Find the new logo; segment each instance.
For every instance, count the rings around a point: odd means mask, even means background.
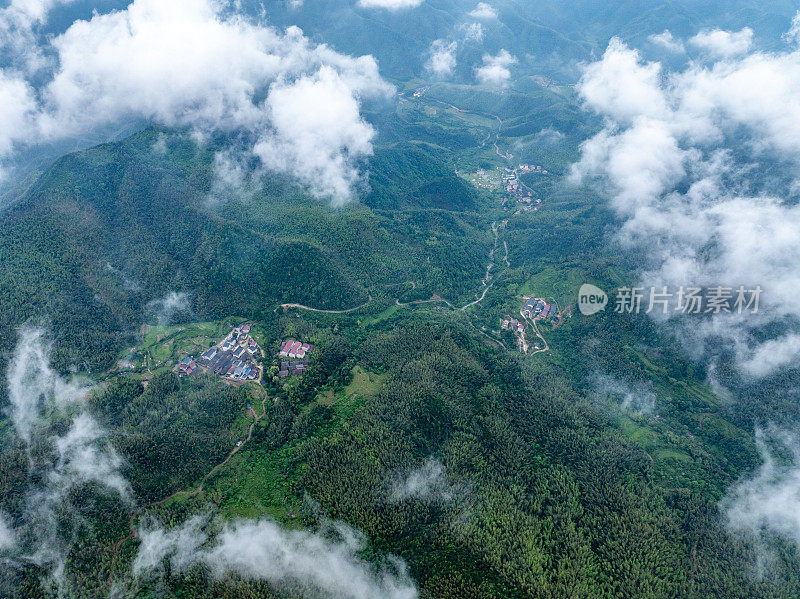
[[[603,290],[591,284],[583,284],[579,291],[578,304],[580,312],[584,315],[591,315],[605,309],[608,302],[608,296]]]

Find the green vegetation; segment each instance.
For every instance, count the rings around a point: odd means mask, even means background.
[[[274,519],[289,528],[309,528],[321,517],[341,519],[367,534],[366,561],[396,554],[407,563],[422,598],[501,597],[769,597],[798,595],[799,557],[786,548],[775,578],[749,576],[759,548],[727,531],[717,505],[731,483],[758,464],[751,422],[798,413],[797,403],[785,395],[737,413],[709,388],[707,372],[686,358],[679,340],[644,316],[574,314],[556,327],[540,326],[550,350],[522,355],[499,329],[501,317],[518,315],[522,296],[535,295],[571,307],[583,281],[611,289],[629,281],[638,264],[606,242],[616,223],[596,193],[565,184],[560,176],[525,175],[522,179],[544,203],[538,212],[516,215],[502,207],[504,192],[470,184],[473,174],[531,161],[563,175],[593,123],[580,113],[571,88],[549,86],[531,75],[503,94],[452,83],[435,83],[422,99],[409,98],[410,81],[396,109],[369,114],[379,131],[363,201],[336,208],[312,199],[282,177],[268,177],[236,200],[212,186],[213,155],[221,139],[200,150],[179,132],[152,130],[61,159],[2,213],[0,244],[0,366],[6,368],[19,324],[40,321],[54,332],[53,364],[60,373],[90,370],[101,383],[88,404],[109,432],[133,491],[132,505],[110,498],[88,482],[56,510],[63,526],[73,506],[83,506],[65,568],[66,596],[103,596],[114,581],[128,579],[139,544],[129,530],[152,518],[171,525],[206,512],[219,524],[241,517]],[[199,353],[245,319],[255,323],[254,334],[271,362],[281,339],[300,338],[317,346],[304,375],[234,388],[211,376],[181,381],[171,371],[179,359]],[[177,573],[167,570],[161,583],[142,582],[140,596],[308,596],[233,576],[213,580],[201,570]],[[24,517],[27,453],[7,420],[0,422],[0,513]],[[442,465],[443,483],[426,494],[397,497],[398,481],[431,458]],[[648,390],[655,399],[648,409],[629,408],[598,389],[600,376]],[[26,562],[10,576],[19,596],[47,596],[38,568]],[[187,292],[191,308],[161,326],[153,302],[173,291]],[[570,55],[588,47],[538,25],[530,28]],[[166,133],[169,152],[156,155],[151,146]],[[33,460],[53,459],[51,448],[34,447]],[[344,313],[328,313],[279,305],[298,305]],[[485,299],[461,311],[487,288]],[[10,401],[3,381],[0,400]]]
[[[641,416],[610,413],[553,371],[530,372],[515,354],[490,350],[466,324],[438,322],[408,311],[398,316],[393,330],[349,328],[346,340],[312,322],[287,316],[270,323],[278,338],[301,331],[321,345],[313,394],[303,393],[302,378],[277,391],[276,398],[252,404],[260,416],[250,439],[228,464],[206,480],[202,494],[178,497],[148,511],[162,520],[178,520],[216,505],[217,518],[271,517],[291,527],[314,519],[314,500],[329,517],[342,518],[367,533],[374,554],[395,553],[407,561],[424,597],[514,597],[544,594],[556,596],[772,596],[777,588],[749,578],[746,567],[752,550],[714,518],[716,494],[706,482],[709,472],[732,471],[723,460],[672,434],[670,422],[660,425]],[[443,464],[447,491],[393,501],[391,488],[409,465],[419,465],[432,455]],[[148,479],[173,481],[160,492],[197,488],[202,469],[185,476],[166,461],[154,460]],[[111,414],[131,385],[125,377],[97,398],[98,405]],[[174,593],[192,584],[193,574],[168,578]],[[155,382],[169,404],[177,391],[162,376]],[[139,405],[150,402],[145,394],[127,401],[123,414],[136,414]],[[231,420],[211,424],[210,437],[236,424]],[[128,548],[115,559],[119,568],[132,554]],[[718,435],[708,417],[703,428]],[[240,584],[234,579],[225,585],[229,592]],[[703,522],[702,543],[694,531]],[[223,447],[206,468],[224,455]],[[122,444],[126,457],[136,454]],[[178,437],[175,448],[188,442]],[[228,446],[237,436],[225,436]]]
[[[247,395],[245,391],[231,387],[209,376],[193,381],[180,381],[175,374],[168,372],[153,376],[145,391],[141,383],[124,376],[96,398],[96,407],[115,427],[114,443],[126,457],[129,469],[126,473],[133,482],[137,496],[146,501],[157,500],[196,481],[226,456],[236,441],[246,436],[246,423],[238,417],[244,414]]]

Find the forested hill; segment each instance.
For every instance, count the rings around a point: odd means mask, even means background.
[[[381,215],[358,203],[338,210],[307,196],[279,177],[267,181],[264,190],[244,201],[228,201],[230,193],[212,193],[213,145],[202,152],[188,139],[172,136],[167,154],[153,149],[163,133],[149,129],[124,141],[65,156],[48,169],[21,199],[3,213],[0,245],[0,336],[3,352],[14,346],[14,327],[29,320],[46,322],[56,333],[56,362],[60,368],[85,365],[92,370],[107,368],[133,331],[153,316],[151,303],[173,292],[186,292],[193,317],[214,318],[235,314],[256,317],[284,302],[296,302],[322,309],[344,309],[364,303],[370,285],[405,282],[414,278],[453,298],[465,293],[481,275],[486,226],[473,212],[454,216],[439,208],[474,209],[474,193],[428,152],[405,146],[384,149],[376,165],[371,204],[396,210]],[[406,192],[399,193],[397,177],[407,176]],[[428,242],[431,232],[440,232],[435,247]]]

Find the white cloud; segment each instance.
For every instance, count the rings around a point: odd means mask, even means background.
[[[602,60],[588,65],[580,82],[580,93],[589,108],[619,121],[627,122],[643,116],[662,116],[667,109],[666,102],[661,86],[661,65],[657,63],[642,63],[638,52],[627,48],[619,39],[615,38],[610,41]]]
[[[21,516],[18,529],[14,531],[4,519],[0,518],[0,548],[13,549],[15,557],[35,563],[60,580],[74,532],[65,527],[65,517],[73,527],[77,525],[67,499],[74,488],[87,483],[96,483],[100,488],[129,502],[131,497],[129,484],[120,473],[122,460],[108,441],[106,432],[85,409],[84,402],[89,388],[63,380],[48,364],[49,347],[44,340],[44,332],[38,329],[21,328],[19,340],[8,370],[8,386],[11,403],[11,417],[16,433],[25,443],[26,447],[52,448],[45,456],[30,454],[28,462],[30,484],[26,492],[25,511]],[[63,434],[49,432],[54,421],[62,423],[67,429]]]
[[[721,507],[730,528],[741,533],[745,533],[763,542],[767,540],[767,535],[779,535],[800,544],[800,444],[795,433],[774,428],[756,430],[756,440],[762,464],[756,472],[741,479],[729,489],[721,503]]]
[[[15,67],[27,72],[34,72],[48,63],[37,43],[37,36],[39,27],[47,21],[48,14],[55,6],[70,4],[74,0],[11,0],[5,8],[0,9],[0,55],[9,63]]]
[[[516,63],[518,60],[503,48],[498,54],[493,56],[489,54],[483,55],[483,64],[475,70],[477,80],[483,84],[495,87],[503,87],[507,85],[511,77],[510,66]]]
[[[208,199],[212,204],[229,196],[243,196],[246,188],[250,191],[254,190],[251,185],[253,174],[248,163],[249,156],[247,152],[243,152],[238,148],[229,148],[216,152],[214,158],[214,181]]]
[[[752,376],[761,377],[790,364],[797,364],[800,357],[800,334],[788,334],[777,339],[771,339],[756,347],[752,354],[743,359],[741,365],[744,371]]]
[[[733,32],[717,29],[701,32],[689,39],[689,43],[714,57],[721,58],[726,58],[743,54],[749,51],[753,42],[753,30],[746,27],[737,32]]]
[[[232,572],[247,578],[264,580],[275,586],[294,585],[332,597],[352,599],[370,599],[377,597],[388,599],[416,599],[418,594],[401,561],[395,558],[390,561],[391,568],[376,568],[362,561],[358,554],[366,546],[363,536],[342,523],[325,523],[319,534],[298,530],[285,530],[273,521],[240,520],[224,526],[220,534],[210,541],[203,529],[206,518],[194,517],[181,526],[166,531],[157,527],[140,530],[141,544],[133,565],[134,573],[144,574],[158,567],[164,559],[169,559],[173,570],[180,572],[197,565],[204,566],[216,579]]]
[[[127,496],[129,492],[129,483],[118,473],[123,462],[112,447],[103,443],[106,433],[90,415],[84,412],[75,417],[70,427],[65,435],[54,439],[58,455],[56,470],[61,478],[74,482],[99,482],[123,496]]]
[[[785,42],[793,44],[798,44],[800,41],[800,11],[797,11],[791,22],[791,27],[782,37]]]
[[[45,21],[49,12],[56,6],[69,4],[75,0],[11,0],[6,8],[0,11],[0,19],[7,19],[30,25],[41,23]]]
[[[593,391],[601,400],[612,402],[622,410],[636,412],[642,414],[649,414],[654,411],[657,398],[650,383],[635,382],[631,383],[618,379],[611,375],[596,375],[593,382]]]
[[[380,78],[376,61],[370,56],[355,58],[340,54],[323,45],[312,45],[297,27],[281,32],[223,12],[226,4],[212,0],[136,0],[124,10],[95,15],[88,21],[76,21],[62,34],[47,42],[56,64],[53,74],[41,89],[41,100],[33,107],[30,93],[7,73],[0,81],[0,93],[17,101],[0,109],[0,123],[10,124],[0,132],[0,156],[9,154],[12,145],[43,143],[106,128],[120,122],[145,121],[194,129],[200,138],[214,131],[243,132],[256,143],[267,143],[281,155],[269,157],[268,167],[295,175],[317,195],[343,202],[351,197],[358,173],[358,161],[371,152],[372,129],[360,116],[359,109],[362,99],[390,96],[394,89]],[[281,107],[290,93],[296,98],[305,92],[334,94],[331,101],[321,101],[308,109],[304,119]],[[313,152],[306,152],[310,134],[306,121],[332,129],[312,139]]]
[[[88,389],[80,385],[64,381],[50,366],[49,357],[50,346],[45,341],[44,330],[27,328],[20,329],[18,344],[8,367],[7,377],[8,393],[10,401],[10,416],[19,437],[26,443],[30,441],[36,428],[42,424],[43,415],[60,406],[77,403],[84,399]]]
[[[442,501],[448,501],[454,497],[449,489],[444,473],[444,468],[440,461],[431,456],[419,467],[401,476],[398,476],[394,482],[391,494],[391,500],[396,502],[412,498]]]
[[[395,11],[412,8],[416,8],[422,4],[424,0],[358,0],[358,6],[365,8],[374,8],[385,9],[391,11]]]
[[[651,42],[662,47],[670,52],[679,53],[685,52],[685,48],[683,42],[679,39],[675,38],[669,30],[665,30],[659,34],[651,34],[648,38]]]
[[[447,77],[453,74],[456,64],[456,52],[458,45],[456,41],[448,42],[443,39],[439,39],[432,42],[429,52],[430,56],[425,65],[427,70],[437,77]]]
[[[167,293],[163,298],[154,299],[147,304],[146,309],[160,326],[170,325],[177,314],[189,312],[191,308],[188,294],[184,292],[172,292]]]
[[[465,24],[460,28],[464,31],[464,40],[467,42],[475,42],[479,43],[483,41],[485,34],[482,23],[474,22],[475,23]]]
[[[543,129],[536,133],[535,138],[536,143],[552,145],[559,143],[565,139],[565,134],[551,126]]]
[[[641,279],[644,285],[695,286],[763,287],[758,314],[722,314],[686,323],[684,340],[700,347],[709,340],[724,340],[734,351],[743,373],[761,377],[779,368],[797,364],[800,327],[800,274],[795,266],[800,262],[800,209],[793,200],[796,193],[795,171],[800,164],[800,50],[769,54],[757,52],[703,64],[692,63],[680,72],[664,73],[659,63],[644,63],[639,54],[615,38],[601,60],[587,67],[578,88],[586,106],[606,118],[604,130],[583,144],[581,161],[572,168],[576,179],[593,178],[605,186],[623,223],[618,239],[632,249],[641,249],[649,264]],[[782,335],[764,346],[753,334],[757,328],[781,321]],[[782,180],[763,177],[766,165],[784,175]]]
[[[494,7],[487,3],[483,2],[479,2],[475,8],[467,14],[474,19],[488,20],[497,19],[498,15]]]
[[[372,154],[371,142],[375,130],[360,117],[358,101],[353,95],[351,88],[332,67],[322,67],[313,75],[305,76],[290,83],[279,82],[273,85],[266,102],[273,126],[272,132],[265,135],[255,145],[254,152],[268,169],[291,173],[318,196],[330,196],[338,205],[348,199],[360,176],[354,159]]]
[[[0,158],[11,154],[14,148],[27,134],[31,127],[37,108],[33,90],[27,82],[20,78],[7,74],[0,70]],[[3,178],[3,169],[0,167],[0,182]]]
[[[5,515],[0,512],[0,551],[6,551],[13,548],[16,544],[16,538],[14,532]]]

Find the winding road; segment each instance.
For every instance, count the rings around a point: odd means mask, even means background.
[[[542,342],[544,344],[542,348],[531,352],[533,354],[548,351],[549,347],[545,338],[541,334],[536,324],[536,320],[527,318],[521,310],[520,313],[524,320],[530,323],[536,335]]]
[[[329,310],[310,307],[302,304],[290,303],[281,304],[273,311],[276,312],[281,308],[285,310],[292,308],[297,308],[320,313],[341,314],[352,312],[365,307],[373,301],[371,294],[368,294],[368,300],[364,303],[358,306],[352,308],[341,310]]]
[[[492,231],[494,235],[494,246],[490,249],[488,257],[490,261],[487,266],[485,278],[481,280],[483,287],[481,295],[475,300],[460,308],[460,310],[464,311],[470,307],[478,304],[483,301],[489,289],[494,285],[490,282],[492,278],[491,271],[494,266],[494,256],[498,245],[499,237],[499,228],[496,221],[492,221]],[[510,266],[507,259],[508,253],[507,244],[504,239],[505,251],[506,251],[505,260],[508,266]]]
[[[485,298],[486,294],[493,284],[489,284],[489,285],[485,287],[481,295],[475,300],[467,304],[459,309],[463,311],[472,306],[480,303]]]

